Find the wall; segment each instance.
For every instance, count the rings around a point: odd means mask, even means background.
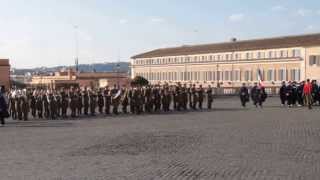
[[[0,85],[3,85],[7,88],[5,89],[9,89],[10,87],[10,69],[9,60],[7,59],[0,59]]]

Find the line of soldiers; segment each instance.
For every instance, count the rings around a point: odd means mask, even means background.
[[[177,111],[192,109],[194,110],[203,108],[203,103],[206,97],[207,106],[208,110],[212,108],[213,98],[213,89],[209,86],[206,90],[200,86],[198,88],[194,85],[188,86],[179,84],[174,86],[165,85],[163,86],[158,85],[142,87],[126,87],[118,88],[115,84],[113,88],[106,87],[105,89],[92,90],[85,88],[82,90],[78,88],[75,88],[56,90],[36,89],[32,90],[13,90],[8,94],[9,100],[9,108],[12,119],[25,120],[25,121],[29,119],[29,114],[30,112],[33,118],[62,119],[68,118],[69,116],[73,118],[82,115],[88,115],[95,116],[97,112],[101,114],[113,114],[118,115],[120,107],[122,113],[140,114],[144,112],[149,113],[162,111],[167,112],[172,110],[172,108]]]
[[[305,94],[304,89],[306,83],[307,82],[303,81],[299,83],[289,81],[287,84],[284,80],[280,89],[279,93],[282,106],[287,106],[289,107],[298,106],[300,107],[306,105],[304,94]],[[318,103],[320,106],[320,88],[318,85],[316,80],[311,81],[311,105],[314,105]]]

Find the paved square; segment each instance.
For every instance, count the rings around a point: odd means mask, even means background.
[[[9,122],[8,126],[0,129],[0,180],[72,180],[147,179],[219,179],[248,180],[255,179],[272,180],[276,179],[299,180],[314,180],[320,178],[320,109],[316,108],[311,111],[304,108],[294,108],[290,109],[279,107],[279,101],[275,98],[270,98],[263,109],[256,109],[251,105],[246,109],[241,108],[239,98],[227,98],[225,99],[217,99],[213,106],[217,108],[211,111],[145,115],[138,116],[134,115],[114,117],[105,117],[99,116],[95,118],[64,121],[60,120],[54,121]]]

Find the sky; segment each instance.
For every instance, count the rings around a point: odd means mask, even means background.
[[[26,0],[0,0],[0,58],[9,58],[12,68],[26,68],[62,65],[74,65],[74,58],[78,55],[80,64],[125,61],[129,61],[132,56],[147,51],[159,48],[187,45],[229,41],[232,37],[242,40],[248,39],[312,33],[320,33],[320,0],[314,0],[212,0]],[[78,43],[78,54],[76,49]]]

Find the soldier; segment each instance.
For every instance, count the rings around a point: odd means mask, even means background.
[[[184,110],[187,110],[188,96],[186,84],[184,84],[184,87],[183,85],[181,93],[182,99],[182,106]]]
[[[128,93],[129,102],[130,106],[130,112],[133,114],[135,114],[135,102],[133,97],[134,91],[134,90],[131,86]]]
[[[169,88],[165,88],[163,91],[162,103],[163,107],[163,111],[165,112],[169,112],[170,110],[171,95],[169,91]]]
[[[82,115],[83,101],[82,94],[80,90],[80,88],[77,93],[77,110],[78,116],[81,116]]]
[[[10,113],[13,120],[15,120],[17,118],[16,103],[16,91],[13,91],[10,96]]]
[[[160,87],[158,86],[156,86],[153,91],[154,100],[154,104],[155,106],[154,111],[156,111],[156,112],[160,110],[161,106],[161,96]]]
[[[135,104],[134,102],[135,106],[134,111],[136,114],[140,114],[142,113],[143,105],[142,89],[139,86],[135,91],[134,89],[133,97]]]
[[[77,112],[77,103],[78,99],[76,95],[74,90],[70,90],[72,91],[69,93],[70,98],[70,102],[71,116],[73,118],[75,118],[77,113],[76,110]]]
[[[108,86],[107,85],[104,91],[104,95],[105,101],[104,100],[105,104],[105,112],[108,116],[110,113],[111,99],[111,93]]]
[[[206,90],[207,96],[207,108],[210,109],[212,108],[213,99],[213,95],[212,88],[209,84],[207,91]]]
[[[33,93],[30,97],[30,103],[31,113],[34,119],[35,117],[36,119],[36,95],[37,93],[35,89]]]
[[[197,109],[198,95],[197,93],[195,84],[194,83],[192,89],[191,87],[192,101],[192,107],[195,111]]]
[[[21,121],[23,118],[22,102],[23,97],[22,96],[20,89],[18,92],[18,96],[16,100],[16,107],[17,111],[18,119],[19,120]]]
[[[68,96],[69,97],[67,93],[63,90],[61,93],[61,112],[62,110],[61,114],[62,118],[67,118],[67,112],[69,104],[69,100]]]
[[[43,100],[44,110],[44,115],[46,119],[47,117],[47,120],[50,116],[49,106],[49,102],[48,95],[49,97],[49,93],[48,91],[45,95],[44,93],[42,100]]]
[[[98,92],[98,100],[97,104],[98,102],[99,113],[102,114],[103,114],[104,100],[103,94],[102,93],[100,89]]]
[[[145,101],[145,111],[149,113],[151,113],[153,108],[152,95],[152,90],[150,86],[147,86],[144,92],[144,97],[146,98]]]
[[[41,93],[37,95],[36,98],[36,106],[38,114],[38,118],[41,119],[43,118],[43,103],[42,96],[42,92],[39,92]]]
[[[254,83],[254,86],[251,91],[251,97],[255,106],[258,107],[258,104],[261,108],[263,107],[263,103],[266,99],[266,93],[264,87],[260,86],[259,87],[257,83]]]
[[[314,80],[312,82],[312,104],[316,104],[318,100],[318,99],[319,91],[318,93],[319,89],[319,86],[318,88],[317,82],[318,81]]]
[[[127,107],[129,104],[129,96],[128,98],[129,94],[128,89],[124,86],[123,85],[122,91],[121,102],[122,108],[122,112],[126,114],[127,114]]]
[[[50,119],[55,120],[56,118],[56,110],[57,108],[56,101],[52,93],[53,92],[51,92],[48,97],[49,105]]]
[[[88,115],[89,105],[89,97],[87,89],[85,87],[85,90],[83,92],[83,98],[84,112],[85,115]]]
[[[26,90],[25,89],[22,97],[21,95],[21,106],[23,118],[24,121],[27,121],[28,119],[29,108],[29,104],[28,99],[26,94]]]
[[[192,108],[193,110],[193,104],[192,99],[193,101],[192,92],[192,84],[190,84],[188,89],[187,90],[188,97],[189,101],[189,108]]]
[[[293,95],[292,100],[293,106],[296,106],[297,104],[298,92],[298,88],[295,81],[294,81],[292,85],[293,89]]]
[[[243,107],[246,107],[246,104],[249,100],[249,92],[248,88],[247,88],[245,83],[243,83],[241,88],[240,89],[240,97],[241,103]]]
[[[56,104],[56,115],[59,119],[61,116],[61,111],[62,107],[61,94],[57,92],[56,91],[54,98],[55,96]]]
[[[198,105],[200,110],[202,110],[202,106],[204,98],[204,91],[202,87],[202,85],[200,85],[197,94],[198,92]]]
[[[95,112],[97,101],[97,95],[92,91],[91,90],[89,94],[90,106],[90,110],[91,116],[95,116]]]
[[[120,97],[119,93],[120,93],[116,85],[115,84],[112,90],[111,89],[112,102],[111,102],[113,107],[113,111],[112,109],[113,114],[118,115],[118,107],[120,102],[118,101],[120,101]]]

